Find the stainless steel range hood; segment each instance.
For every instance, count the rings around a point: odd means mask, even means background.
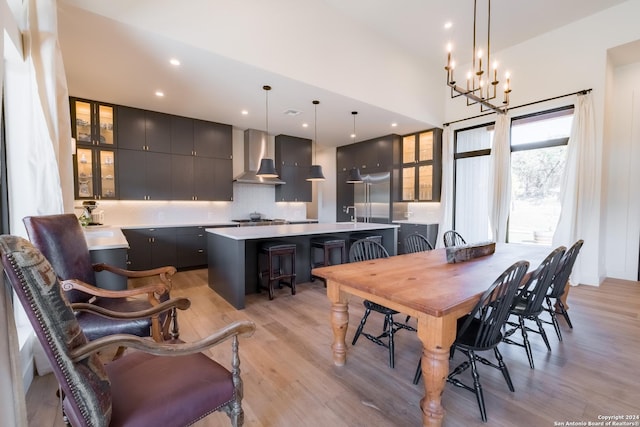
[[[234,178],[234,182],[251,184],[272,185],[284,184],[286,183],[278,178],[267,178],[256,176],[262,158],[267,156],[268,141],[266,132],[253,129],[247,129],[244,133],[244,172]]]

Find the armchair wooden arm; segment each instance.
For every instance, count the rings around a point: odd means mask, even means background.
[[[235,338],[239,336],[251,336],[255,330],[255,324],[250,321],[237,321],[220,329],[214,333],[200,340],[189,343],[160,343],[133,335],[121,334],[106,336],[89,342],[71,351],[70,356],[74,363],[82,360],[92,354],[106,349],[114,345],[133,348],[151,354],[161,356],[179,356],[197,353],[210,348],[223,342],[230,338]]]
[[[121,298],[134,297],[145,294],[149,295],[149,297],[153,296],[153,299],[158,303],[156,295],[162,295],[169,292],[169,288],[166,284],[160,283],[137,288],[122,290],[109,290],[97,287],[89,284],[77,279],[70,279],[66,280],[61,280],[61,286],[64,291],[78,290],[97,297],[112,298]]]
[[[163,282],[170,283],[170,277],[176,273],[176,268],[172,266],[161,267],[149,270],[126,270],[107,264],[99,263],[97,264],[93,264],[93,268],[95,272],[106,271],[112,272],[112,273],[129,278],[142,278],[154,276],[159,276]]]
[[[70,305],[74,311],[84,311],[93,313],[104,317],[116,319],[139,319],[156,316],[161,313],[174,309],[186,310],[190,307],[191,303],[189,299],[185,298],[176,298],[174,299],[170,299],[148,309],[132,312],[123,312],[110,310],[90,303],[74,303]]]

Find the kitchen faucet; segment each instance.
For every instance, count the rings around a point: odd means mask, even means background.
[[[355,206],[347,206],[344,210],[344,212],[348,214],[351,209],[353,210],[352,222],[357,223],[357,210]]]

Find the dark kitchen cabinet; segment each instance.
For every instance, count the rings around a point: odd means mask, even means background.
[[[280,179],[287,183],[276,187],[276,201],[310,202],[312,199],[312,193],[311,182],[305,180],[309,172],[309,166],[296,166],[282,165],[279,169]]]
[[[193,123],[194,129],[193,148],[194,146],[194,155],[201,157],[208,157],[224,159],[232,159],[232,126],[218,123],[200,120],[195,119]]]
[[[400,136],[393,134],[339,147],[336,154],[337,171],[347,171],[351,169],[358,168],[362,174],[391,171],[393,166],[394,152],[394,147],[400,146]]]
[[[191,227],[175,227],[176,239],[176,245],[177,263],[176,267],[180,269],[198,267],[207,265],[207,239],[205,226],[195,226]]]
[[[144,270],[156,268],[164,266],[176,266],[177,262],[176,243],[176,234],[174,228],[142,228],[140,229],[124,229],[122,230],[129,244],[128,259],[128,267],[132,270]]]
[[[118,106],[117,124],[119,148],[166,153],[171,153],[171,116],[167,114],[123,106]]]
[[[191,156],[173,155],[171,159],[171,200],[198,200],[229,201],[233,200],[232,167],[232,160]]]
[[[406,253],[404,249],[404,240],[410,235],[416,233],[420,234],[426,237],[435,249],[439,224],[428,224],[406,223],[401,223],[398,232],[398,254],[402,254]]]
[[[275,196],[275,201],[312,202],[312,187],[311,182],[306,180],[312,160],[311,151],[312,141],[308,139],[284,135],[277,135],[275,138],[275,164],[280,177],[286,184],[276,185]]]
[[[442,130],[437,128],[403,136],[402,143],[401,164],[401,177],[399,181],[400,189],[396,193],[399,197],[398,201],[439,201],[440,197],[442,166],[441,158],[442,152]]]
[[[118,152],[118,187],[120,200],[171,200],[171,184],[172,174],[171,155],[163,153],[159,153],[147,151],[127,150],[120,149]]]
[[[171,153],[174,154],[191,156],[194,155],[193,141],[194,139],[194,119],[178,116],[171,116],[170,122],[171,132]]]

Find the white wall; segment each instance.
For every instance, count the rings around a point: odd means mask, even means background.
[[[527,41],[501,52],[492,53],[493,58],[499,58],[501,64],[512,72],[511,107],[586,89],[592,88],[596,120],[596,140],[599,158],[603,158],[603,150],[608,147],[604,139],[608,60],[607,53],[609,49],[640,39],[640,27],[637,23],[637,18],[640,14],[640,1],[632,0]],[[602,164],[593,172],[601,186],[602,196],[592,203],[600,208],[599,230],[594,230],[596,237],[585,243],[581,256],[585,269],[584,273],[585,283],[598,285],[607,274],[606,263],[608,253],[607,248],[612,235],[624,235],[623,241],[616,242],[625,246],[638,245],[638,236],[629,236],[624,224],[608,223],[610,229],[606,229],[604,221],[606,210],[614,209],[627,212],[632,202],[629,197],[616,197],[614,206],[606,207],[603,202],[607,197],[609,177],[602,175]],[[448,89],[443,88],[446,97],[445,118],[447,122],[479,114],[479,107],[467,107],[463,99],[450,99]],[[545,109],[551,106],[570,103],[571,99],[563,99],[548,104],[511,111],[514,116],[535,108]],[[487,118],[456,124],[454,128],[466,127],[475,123],[495,120],[494,115]],[[464,65],[458,69],[466,70]]]
[[[640,62],[615,68],[612,71],[612,83],[610,109],[611,125],[605,135],[606,160],[606,184],[606,232],[607,276],[630,280],[638,280],[638,260],[640,240],[640,192],[637,187],[640,180]]]

